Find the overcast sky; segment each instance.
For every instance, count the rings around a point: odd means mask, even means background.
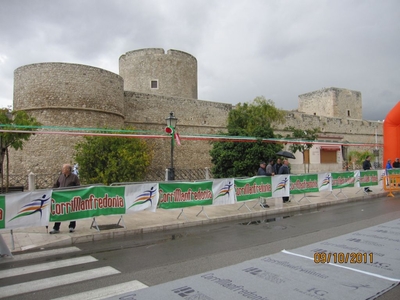
[[[198,59],[198,99],[230,103],[247,102],[260,95],[273,100],[278,108],[290,110],[298,108],[298,95],[328,87],[345,88],[362,92],[363,118],[369,120],[383,120],[387,114],[400,100],[400,0],[214,0],[2,0],[0,8],[0,107],[12,106],[14,70],[23,65],[45,62],[62,62],[83,64],[106,69],[118,74],[118,62],[120,55],[132,50],[147,48],[177,49],[189,53]]]

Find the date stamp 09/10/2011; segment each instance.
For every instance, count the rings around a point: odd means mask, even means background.
[[[320,252],[316,252],[314,255],[314,263],[330,263],[343,264],[348,263],[352,264],[373,263],[373,253],[353,252],[334,252],[330,253]]]

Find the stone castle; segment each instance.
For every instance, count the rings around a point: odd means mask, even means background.
[[[119,75],[96,67],[67,63],[40,63],[23,66],[15,70],[13,110],[25,110],[45,126],[54,126],[84,128],[121,128],[128,126],[149,132],[163,132],[166,125],[165,120],[172,111],[178,119],[177,130],[180,135],[215,134],[226,129],[228,112],[233,108],[232,104],[221,103],[197,99],[197,61],[195,57],[182,51],[153,48],[127,52],[119,58]],[[372,143],[378,138],[378,143],[382,143],[382,123],[362,120],[362,104],[360,92],[336,88],[329,88],[299,96],[299,106],[297,110],[287,111],[286,124],[274,126],[276,132],[285,135],[284,127],[289,126],[308,128],[320,127],[322,132],[321,141]],[[58,134],[36,134],[25,143],[23,151],[11,151],[10,160],[10,174],[27,174],[31,172],[38,174],[56,174],[64,163],[73,163],[74,146],[83,137]],[[210,143],[205,141],[182,141],[182,146],[176,147],[174,154],[174,165],[176,169],[197,169],[211,167],[211,159],[209,155]],[[170,163],[170,139],[149,139],[155,150],[152,168],[167,169]],[[321,149],[313,147],[310,160],[315,170],[335,170],[341,168],[343,149],[336,151],[337,157],[336,162],[321,163]],[[300,165],[302,161],[295,160],[292,165],[296,171],[296,163]]]

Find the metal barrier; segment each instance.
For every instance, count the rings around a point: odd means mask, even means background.
[[[400,174],[393,174],[391,175],[383,176],[383,187],[385,191],[388,191],[388,197],[394,197],[394,196],[393,192],[398,191],[400,191]]]

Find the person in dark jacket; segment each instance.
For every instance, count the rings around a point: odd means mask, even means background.
[[[362,168],[363,166],[363,170],[370,170],[372,167],[370,161],[370,156],[367,156],[364,162],[363,163]],[[364,187],[364,192],[367,192],[368,193],[373,191],[368,187]]]
[[[261,163],[260,161],[260,166],[257,173],[257,176],[271,176],[275,174],[273,173],[271,173],[267,172],[266,168],[266,164],[263,160]]]
[[[281,160],[282,159],[278,158],[274,166],[275,172],[275,174],[279,174],[279,170],[282,165]]]
[[[260,161],[260,166],[257,173],[257,176],[273,176],[274,174],[275,173],[271,173],[267,172],[266,168],[266,164],[263,160],[261,163]],[[266,200],[262,200],[264,201],[259,205],[265,208],[269,208],[269,206],[266,202]]]
[[[267,173],[271,173],[273,176],[275,173],[274,164],[274,160],[272,159],[270,159],[268,165],[266,167],[266,171]]]
[[[393,162],[393,168],[400,168],[400,163],[399,158],[395,158],[397,159]]]
[[[283,164],[279,169],[279,174],[290,174],[290,170],[288,166],[289,163],[287,159],[286,158],[283,162]],[[290,197],[284,196],[286,197],[282,197],[283,201],[283,203],[286,203],[290,201],[289,198]]]
[[[78,176],[72,172],[73,169],[71,165],[67,164],[64,164],[62,168],[62,172],[55,183],[53,187],[55,188],[64,187],[76,186],[80,186],[80,181]],[[52,231],[50,231],[50,234],[56,234],[60,232],[60,228],[61,222],[55,222],[54,226]],[[74,232],[76,225],[76,221],[71,221],[69,225],[69,232]]]

